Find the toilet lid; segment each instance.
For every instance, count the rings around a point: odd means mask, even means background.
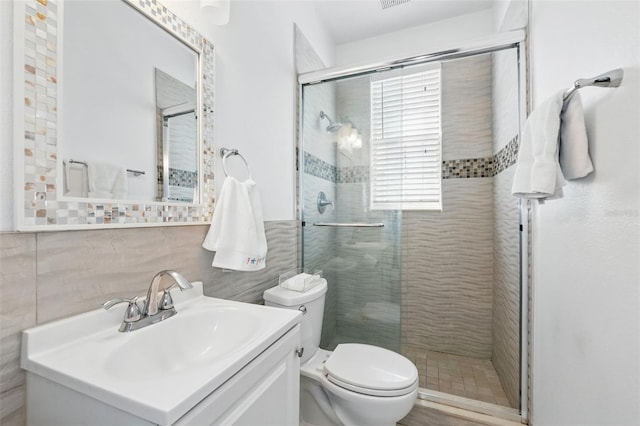
[[[418,371],[414,364],[405,357],[387,349],[369,345],[352,343],[338,345],[324,365],[328,380],[339,386],[362,393],[373,395],[399,395],[407,393],[417,383]]]

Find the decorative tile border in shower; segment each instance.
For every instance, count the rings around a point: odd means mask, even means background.
[[[508,168],[516,163],[518,154],[519,146],[519,135],[515,135],[498,153],[494,154],[493,158],[494,168],[494,176],[502,172]]]
[[[337,180],[337,170],[336,166],[332,165],[309,153],[305,151],[304,154],[304,162],[303,169],[305,173],[327,180],[335,184]]]
[[[494,174],[494,161],[493,157],[486,157],[484,158],[465,159],[447,160],[442,162],[442,179],[461,178],[477,178],[492,177]]]
[[[337,183],[358,183],[369,182],[369,166],[353,166],[351,167],[341,167],[337,169]]]
[[[467,158],[456,160],[443,160],[442,165],[442,179],[460,179],[493,177],[515,164],[518,157],[519,139],[516,134],[500,151],[490,157],[476,158]],[[342,167],[337,168],[305,151],[304,156],[304,172],[335,183],[356,183],[369,182],[369,168],[365,166]]]
[[[516,163],[519,146],[519,136],[516,135],[497,153],[490,157],[447,160],[442,161],[442,179],[467,178],[483,178],[495,176]],[[337,168],[305,151],[304,160],[304,172],[335,183],[361,183],[369,181],[369,167],[365,166],[342,167]]]
[[[56,0],[28,0],[22,4],[24,8],[24,40],[16,40],[24,43],[24,64],[22,70],[24,97],[24,135],[24,163],[19,166],[24,172],[22,200],[24,213],[21,227],[41,227],[52,230],[54,225],[74,225],[152,223],[172,222],[205,223],[209,220],[215,198],[212,163],[215,150],[213,143],[213,128],[214,72],[215,62],[213,45],[187,24],[155,0],[125,0],[131,5],[197,51],[201,57],[202,79],[202,139],[203,149],[202,162],[204,181],[203,196],[200,205],[171,204],[97,203],[86,201],[77,202],[59,201],[57,197],[56,173],[58,165],[58,87],[59,59],[58,42],[58,9],[60,2]]]
[[[517,134],[497,153],[490,157],[467,159],[449,160],[443,161],[442,174],[442,179],[459,178],[474,178],[493,177],[505,170],[516,162],[519,145],[519,137]]]

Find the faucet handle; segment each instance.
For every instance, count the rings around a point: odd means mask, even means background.
[[[158,309],[161,310],[168,310],[173,308],[174,306],[172,298],[170,294],[170,289],[177,285],[175,284],[163,291],[163,294],[158,304]]]
[[[176,282],[167,288],[163,290],[163,294],[158,304],[158,310],[168,310],[174,307],[172,296],[170,295],[170,291],[175,288],[180,288],[183,292],[183,288]],[[191,286],[187,288],[192,288],[192,286]],[[191,285],[190,283],[187,284]]]
[[[125,312],[124,319],[123,321],[126,323],[135,322],[141,318],[141,314],[139,306],[137,304],[138,296],[131,299],[123,298],[117,298],[109,300],[103,303],[102,306],[105,310],[108,310],[114,306],[121,303],[127,303],[129,304]]]

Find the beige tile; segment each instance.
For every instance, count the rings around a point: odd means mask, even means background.
[[[199,263],[198,248],[201,243],[205,229],[201,226],[183,226],[177,227],[142,228],[44,233],[37,234],[38,324],[98,308],[101,302],[116,297],[129,297],[145,294],[152,277],[162,269],[172,269],[182,273],[188,279],[194,281],[204,279]]]
[[[452,354],[446,354],[422,350],[426,355],[427,377],[420,376],[420,386],[430,389],[475,399],[485,402],[510,406],[490,361],[486,360],[465,357]],[[441,368],[437,367],[443,359],[446,359],[446,367]],[[418,364],[419,372],[421,369],[420,364]],[[415,355],[421,358],[421,355]]]
[[[427,367],[427,376],[430,377],[434,378],[438,378],[439,372],[438,368],[432,367]]]
[[[295,244],[296,232],[295,221],[265,222],[268,246],[267,266],[264,270],[253,272],[226,271],[211,266],[214,253],[201,248],[201,244],[208,230],[208,226],[190,226],[42,233],[38,234],[38,323],[44,322],[97,308],[102,301],[115,297],[128,297],[144,294],[153,275],[163,269],[172,269],[184,274],[189,280],[205,282],[205,295],[254,303],[262,301],[263,291],[278,283],[279,274],[296,267],[297,249]]]
[[[413,346],[487,359],[491,356],[491,313],[493,274],[492,260],[493,222],[492,207],[478,210],[477,205],[482,204],[492,193],[492,181],[479,179],[463,180],[475,182],[456,182],[464,179],[450,179],[445,181],[444,200],[447,206],[447,215],[432,215],[421,212],[410,212],[403,216],[402,230],[410,229],[403,242],[409,252],[420,252],[424,262],[409,263],[410,256],[403,256],[403,311],[402,326],[404,343]],[[448,359],[446,355],[441,355],[436,360]],[[447,303],[438,303],[444,299]]]
[[[3,426],[25,426],[25,409],[24,405],[25,397],[25,388],[23,384],[21,386],[11,389],[5,392],[0,393],[0,424]]]
[[[443,411],[426,406],[422,404],[417,404],[405,418],[401,419],[397,425],[408,426],[482,426],[484,423],[474,421],[462,418],[459,416],[449,414]]]
[[[23,402],[23,390],[25,379],[24,374],[19,365],[20,357],[21,330],[34,326],[36,322],[36,305],[35,234],[2,233],[0,237],[0,301],[0,404],[2,408],[1,424],[19,424],[19,420],[14,420],[22,418],[21,409]]]

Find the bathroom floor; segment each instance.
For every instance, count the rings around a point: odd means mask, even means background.
[[[420,387],[508,407],[510,406],[497,374],[490,360],[485,360],[444,353],[430,351],[411,347],[407,347],[402,353],[418,367]]]

